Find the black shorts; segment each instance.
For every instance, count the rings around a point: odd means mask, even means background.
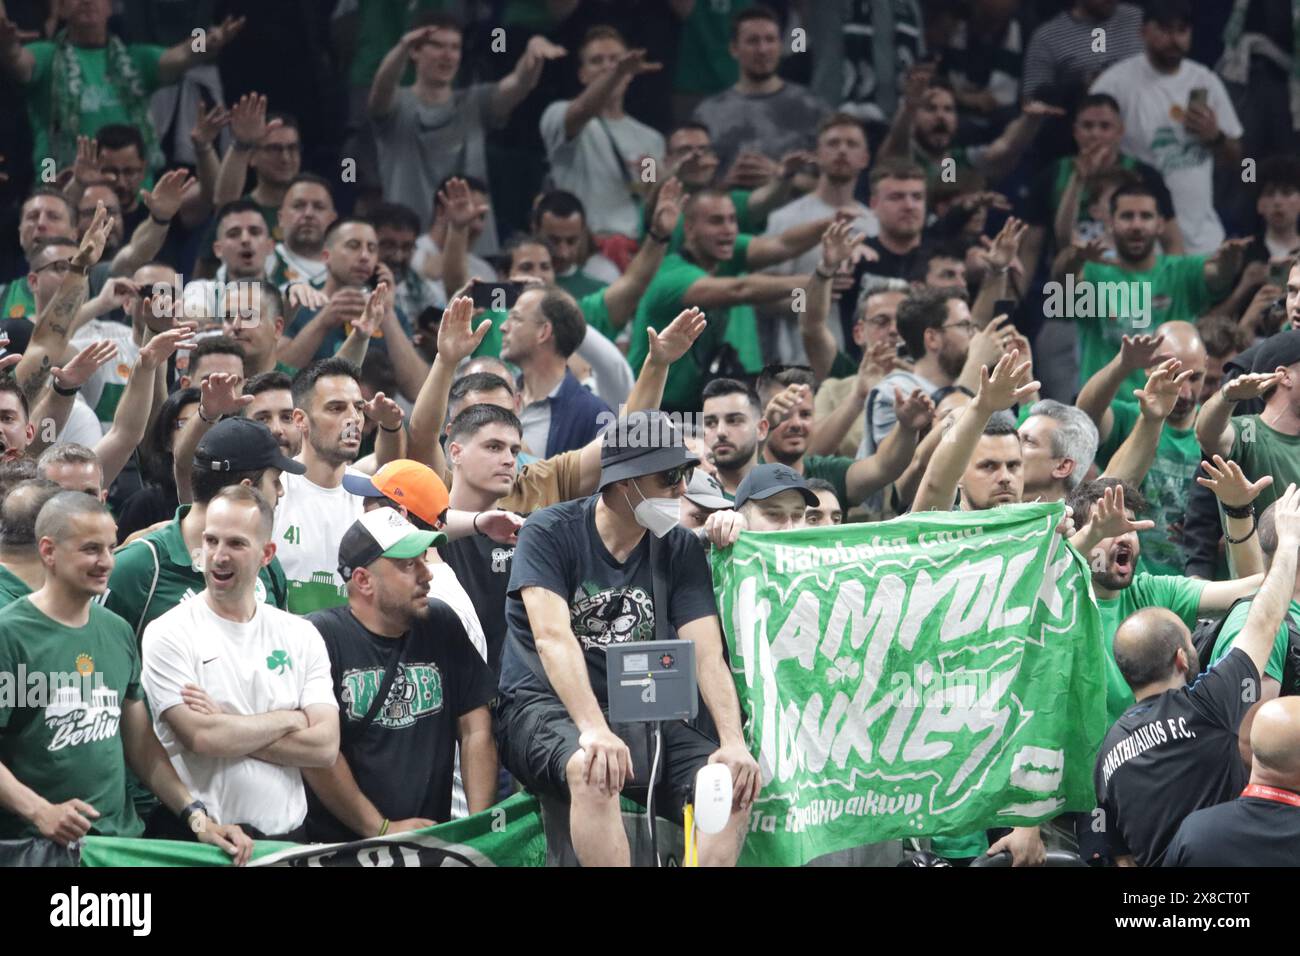
[[[520,690],[512,697],[499,698],[494,723],[500,760],[532,793],[568,800],[570,795],[566,775],[567,763],[579,749],[579,731],[562,702],[553,695]],[[662,723],[662,749],[656,774],[655,803],[656,814],[680,822],[682,806],[693,794],[695,776],[719,747],[718,742],[683,720]],[[622,795],[644,806],[649,796],[648,783],[654,752],[653,724],[610,724],[612,730],[630,747],[634,777],[626,782]]]

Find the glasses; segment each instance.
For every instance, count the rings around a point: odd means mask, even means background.
[[[882,329],[896,326],[896,319],[892,316],[886,315],[882,315],[872,318],[860,317],[857,321],[877,329]]]
[[[970,320],[965,320],[948,324],[941,326],[942,329],[959,329],[969,335],[975,331],[976,327],[974,322]]]
[[[66,260],[55,260],[34,270],[36,274],[52,268],[59,275],[67,274],[71,268],[71,264],[70,259]]]
[[[675,488],[682,480],[689,484],[694,472],[694,466],[688,465],[682,465],[656,475],[657,480],[662,488],[667,489]]]

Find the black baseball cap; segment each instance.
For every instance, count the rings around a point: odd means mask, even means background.
[[[735,498],[735,506],[737,510],[750,500],[764,500],[782,492],[792,490],[799,491],[808,506],[815,507],[819,502],[817,495],[807,484],[801,475],[788,466],[779,464],[766,463],[757,465],[751,468],[739,485]]]
[[[1273,372],[1279,367],[1288,367],[1300,362],[1300,330],[1290,330],[1274,334],[1260,343],[1254,357],[1252,370],[1257,373]]]
[[[306,471],[305,465],[283,455],[275,437],[265,425],[252,419],[238,417],[224,419],[216,424],[203,437],[194,451],[193,468],[197,471],[244,472],[273,467],[290,474],[301,475]]]
[[[598,491],[616,481],[641,477],[667,471],[680,466],[698,464],[700,459],[686,447],[683,434],[668,414],[658,410],[632,412],[608,428],[602,437],[600,481]]]

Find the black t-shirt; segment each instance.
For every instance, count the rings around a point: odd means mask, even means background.
[[[1191,685],[1166,692],[1133,705],[1119,718],[1106,736],[1096,762],[1094,781],[1113,855],[1131,854],[1140,866],[1159,866],[1171,839],[1182,822],[1191,812],[1235,799],[1248,780],[1238,746],[1238,729],[1255,696],[1242,692],[1249,681],[1258,689],[1260,676],[1252,660],[1236,647]]]
[[[878,261],[861,261],[855,266],[853,286],[841,296],[839,303],[840,319],[847,351],[855,360],[861,357],[861,349],[853,344],[853,327],[856,317],[856,311],[864,284],[871,284],[876,280],[887,278],[910,280],[912,274],[927,249],[924,241],[914,249],[901,255],[892,252],[885,247],[876,236],[865,240],[863,244],[871,248],[879,257]]]
[[[488,651],[488,663],[495,676],[500,672],[502,650],[506,634],[505,604],[515,547],[499,545],[484,535],[470,535],[445,544],[439,548],[439,553],[446,564],[452,568],[475,608],[486,639]]]
[[[1170,843],[1162,864],[1166,867],[1204,866],[1221,867],[1300,867],[1300,808],[1269,799],[1243,797],[1233,801],[1197,811],[1186,818]]]
[[[519,533],[506,605],[507,637],[501,665],[500,689],[509,696],[521,689],[554,691],[527,666],[530,658],[537,664],[535,641],[520,592],[525,587],[540,587],[560,595],[570,607],[570,625],[583,650],[593,690],[602,706],[606,705],[604,648],[609,644],[655,639],[655,614],[649,531],[623,564],[616,561],[606,548],[595,527],[596,496],[546,507],[532,514]],[[669,591],[669,622],[673,631],[697,619],[716,614],[711,575],[702,549],[692,533],[677,526],[660,541],[660,552],[669,563],[665,578]]]
[[[335,695],[340,707],[341,751],[362,793],[390,820],[420,817],[444,823],[449,817],[459,717],[490,702],[495,695],[494,677],[468,637],[457,614],[439,599],[429,600],[430,614],[399,639],[378,635],[363,627],[346,605],[307,615],[322,635],[329,655]],[[331,814],[308,787],[310,838],[319,841],[349,841],[357,836]],[[360,738],[352,729],[363,720],[382,682],[397,639],[404,643],[400,656],[401,672],[393,683],[384,704]]]

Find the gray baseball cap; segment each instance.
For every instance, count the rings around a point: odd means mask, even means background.
[[[725,492],[718,480],[697,467],[687,487],[684,497],[699,507],[710,510],[729,509],[733,507],[733,502],[725,496]]]

